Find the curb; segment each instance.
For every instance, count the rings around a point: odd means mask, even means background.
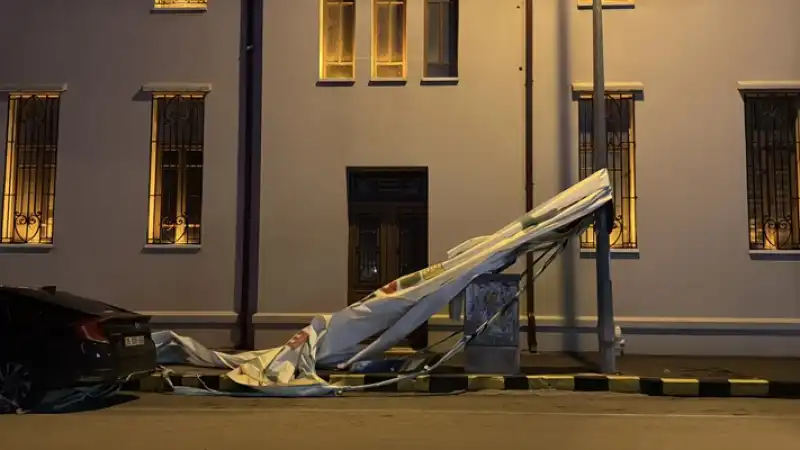
[[[511,391],[555,390],[585,392],[605,392],[677,397],[750,397],[773,398],[800,398],[800,381],[774,381],[759,379],[687,378],[659,378],[628,376],[572,375],[495,376],[489,375],[438,375],[434,374],[400,382],[378,389],[369,390],[375,392],[414,393],[450,393],[464,391],[504,390]],[[169,379],[174,386],[205,387],[226,392],[243,392],[249,389],[235,383],[225,375],[170,374]],[[397,374],[331,374],[320,376],[330,383],[345,386],[355,386],[374,383],[395,378]],[[162,374],[156,373],[142,379],[130,381],[123,386],[124,390],[138,392],[170,392],[169,385]]]

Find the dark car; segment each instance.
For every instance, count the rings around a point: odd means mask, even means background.
[[[156,369],[156,349],[151,337],[150,318],[106,303],[85,298],[52,288],[41,289],[0,286],[0,397],[0,413],[35,407],[47,391],[75,387],[97,385],[110,385],[145,376]]]

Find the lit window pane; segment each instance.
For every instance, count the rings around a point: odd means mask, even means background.
[[[391,18],[392,20],[392,57],[391,61],[397,63],[402,63],[404,58],[404,51],[405,41],[404,37],[405,33],[405,20],[404,3],[397,3],[393,5]]]
[[[354,4],[349,3],[342,6],[342,41],[341,62],[353,62],[354,58],[354,41],[355,19],[355,11]]]
[[[377,46],[377,58],[378,62],[386,62],[390,61],[390,57],[389,52],[390,48],[391,24],[390,10],[388,5],[383,4],[379,4],[377,11],[377,28],[376,32]]]

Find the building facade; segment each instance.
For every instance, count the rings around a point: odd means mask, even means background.
[[[397,276],[445,258],[446,250],[469,238],[490,233],[592,172],[592,12],[577,0],[294,0],[172,2],[144,0],[117,3],[84,0],[70,7],[54,1],[14,2],[13,13],[0,15],[0,27],[21,36],[35,24],[32,37],[0,43],[0,56],[20,63],[0,65],[0,115],[7,120],[0,283],[57,286],[152,314],[157,324],[194,335],[210,345],[225,346],[240,341],[241,327],[258,348],[280,344],[314,315],[336,311]],[[626,334],[627,350],[634,353],[800,355],[800,137],[800,33],[791,21],[800,8],[793,0],[679,0],[668,2],[617,0],[605,9],[605,55],[609,165],[615,190],[616,222],[612,237],[612,274],[617,321]],[[595,289],[593,238],[589,231],[535,283],[533,299],[539,350],[594,349]],[[409,344],[423,345],[455,326],[441,313],[410,337]]]

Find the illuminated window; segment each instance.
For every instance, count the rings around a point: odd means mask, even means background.
[[[458,76],[458,0],[427,0],[425,19],[425,59],[424,76],[428,78],[439,78],[443,77],[452,78]]]
[[[798,186],[800,170],[800,124],[798,120],[800,109],[800,92],[763,92],[745,94],[747,184],[750,248],[754,250],[800,250],[800,190]]]
[[[0,242],[8,244],[53,244],[54,210],[60,97],[55,93],[32,93],[30,94],[13,94],[9,97],[8,126],[2,210],[2,228],[0,235]]]
[[[321,22],[320,75],[321,79],[353,79],[355,75],[354,51],[355,47],[355,0],[322,0]]]
[[[149,212],[147,244],[201,244],[201,220],[203,173],[204,127],[205,97],[201,94],[162,94],[154,94],[152,106],[152,141],[151,146]]]
[[[606,126],[608,161],[608,170],[612,185],[615,210],[614,223],[610,238],[612,249],[637,249],[635,162],[635,137],[634,133],[635,111],[635,99],[632,93],[613,93],[606,96]],[[579,173],[581,180],[594,173],[593,130],[593,95],[582,95],[579,100]],[[595,234],[592,226],[581,237],[581,248],[595,248]]]
[[[372,63],[372,79],[406,79],[406,0],[373,0]]]
[[[207,0],[154,0],[154,8],[159,9],[207,9]]]

